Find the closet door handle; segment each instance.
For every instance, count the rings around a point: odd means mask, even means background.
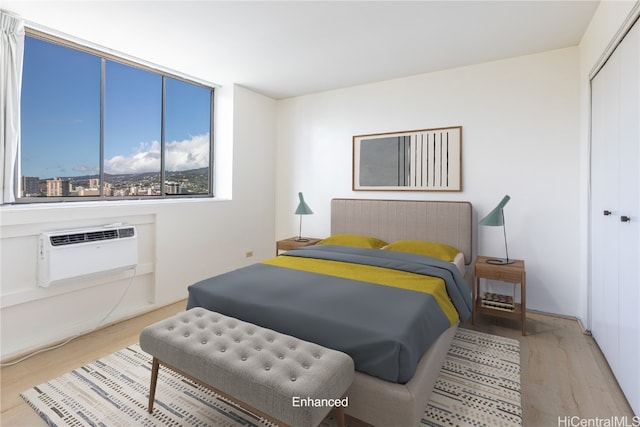
[[[623,222],[631,222],[631,218],[628,216],[623,215],[622,217],[621,215],[620,221]]]
[[[613,213],[612,212],[608,210],[604,210],[603,215],[605,216],[609,216]]]

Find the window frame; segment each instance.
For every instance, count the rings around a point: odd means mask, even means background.
[[[218,85],[199,79],[108,49],[83,41],[73,40],[68,36],[59,36],[25,25],[25,37],[30,37],[96,56],[100,61],[100,74],[99,163],[100,196],[34,197],[22,197],[23,181],[21,166],[16,181],[16,199],[14,203],[23,205],[32,204],[70,202],[149,201],[187,199],[215,199],[214,183],[215,167],[215,104]],[[105,125],[104,121],[105,107],[105,83],[106,61],[111,61],[145,71],[160,75],[161,79],[161,116],[160,143],[161,147],[160,178],[162,194],[158,195],[110,196],[105,196],[104,191],[105,174],[104,167]],[[209,90],[209,137],[208,192],[199,194],[167,194],[165,187],[166,183],[165,159],[166,155],[165,126],[165,108],[166,78],[174,79]]]

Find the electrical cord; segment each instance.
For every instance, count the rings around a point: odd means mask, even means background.
[[[137,274],[137,268],[134,266],[132,275],[127,286],[116,303],[103,318],[99,321],[97,325],[87,332],[77,334],[58,344],[35,351],[15,361],[0,364],[0,368],[12,366],[22,362],[30,358],[42,353],[60,348],[64,346],[77,338],[95,331],[103,325],[106,320],[120,305],[124,299],[124,298],[130,289]]]

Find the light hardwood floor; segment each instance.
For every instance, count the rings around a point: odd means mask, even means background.
[[[519,340],[521,347],[521,367],[523,418],[523,426],[548,426],[571,425],[567,422],[559,424],[559,417],[578,417],[582,419],[606,418],[627,416],[632,421],[633,413],[621,392],[608,366],[594,340],[589,336],[582,334],[576,320],[554,317],[537,313],[529,313],[527,324],[527,337],[521,337],[519,322],[480,316],[476,325],[464,324],[463,327],[512,338]],[[74,340],[62,348],[38,355],[15,366],[1,368],[1,426],[42,426],[46,425],[18,394],[25,390],[94,360],[137,342],[139,333],[145,326],[170,316],[184,309],[185,301],[176,303],[132,319],[105,328]]]

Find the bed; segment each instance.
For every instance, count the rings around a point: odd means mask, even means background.
[[[189,287],[188,309],[199,306],[351,354],[356,366],[356,377],[347,394],[349,402],[346,412],[353,424],[410,426],[418,425],[445,356],[459,323],[470,315],[471,305],[468,287],[464,279],[465,266],[471,262],[471,204],[466,202],[407,201],[360,199],[332,199],[331,204],[331,237],[319,245],[296,249],[269,260],[201,281]],[[403,250],[405,242],[436,242],[457,250],[446,255],[449,259],[438,259]],[[345,236],[352,238],[362,236],[372,246],[344,244],[339,240]]]

